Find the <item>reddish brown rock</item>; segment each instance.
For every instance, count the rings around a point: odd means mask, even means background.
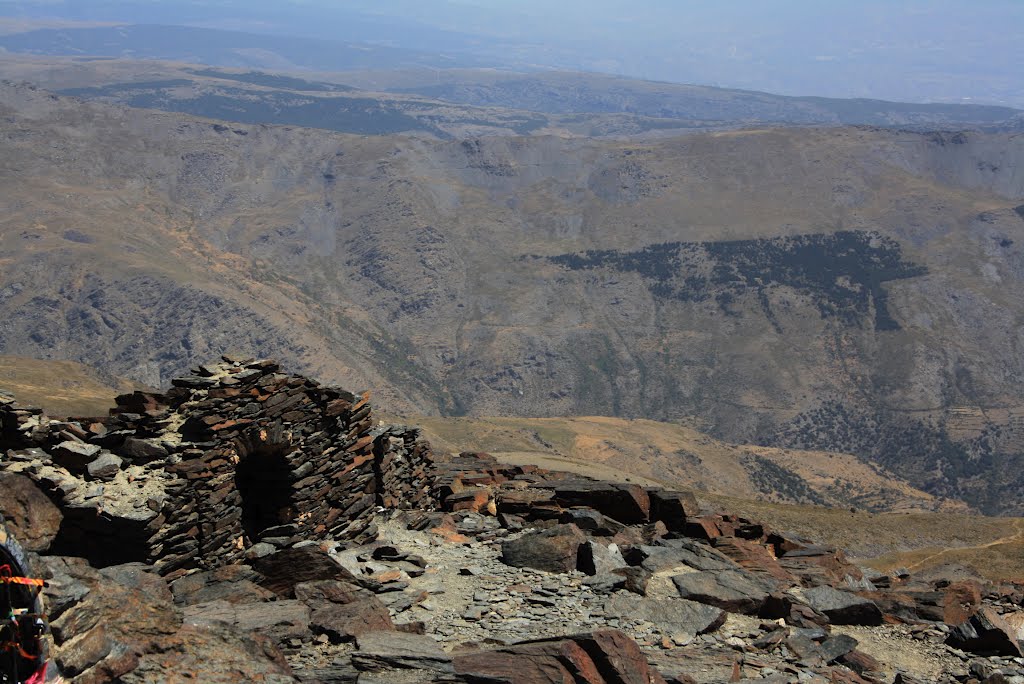
[[[445,508],[450,511],[455,512],[462,511],[477,512],[481,512],[485,510],[490,499],[490,492],[485,488],[475,488],[458,493],[452,494],[445,499]]]
[[[60,511],[38,487],[27,477],[17,474],[0,472],[0,514],[5,518],[11,533],[17,538],[24,549],[28,551],[42,552],[47,550],[59,531],[63,516]]]
[[[60,614],[49,622],[55,642],[54,658],[64,675],[76,677],[75,681],[94,682],[113,681],[135,668],[140,655],[162,649],[164,640],[177,632],[182,624],[181,617],[171,604],[169,591],[161,579],[136,568],[108,568],[103,574],[83,564],[55,564],[50,567],[60,573],[54,580],[54,590],[61,588],[68,594],[52,602],[60,608]]]
[[[709,541],[723,535],[721,527],[722,520],[721,516],[703,516],[692,518],[688,518],[684,526],[683,533],[688,537]]]
[[[561,514],[561,508],[554,500],[553,491],[527,488],[518,490],[500,490],[497,499],[497,511],[501,514],[513,515],[528,519],[557,519]]]
[[[743,568],[761,574],[767,575],[785,585],[792,585],[797,583],[795,577],[780,565],[768,546],[754,541],[733,537],[718,537],[713,540],[712,546]]]
[[[842,664],[861,675],[882,671],[883,667],[879,661],[873,657],[859,650],[854,650],[838,658],[838,662]]]
[[[981,608],[982,598],[981,585],[977,582],[972,580],[966,580],[953,583],[944,589],[943,614],[943,621],[950,626],[957,626],[965,622]]]
[[[598,670],[607,682],[620,682],[624,684],[665,684],[665,680],[648,662],[638,646],[631,638],[617,630],[598,630],[588,636],[576,637],[576,641],[590,656]]]
[[[514,684],[665,684],[665,680],[647,661],[637,645],[627,636],[615,630],[599,630],[591,634],[521,643],[493,651],[482,651],[459,655],[454,658],[455,672],[472,681],[489,678]]]
[[[190,681],[209,683],[216,682],[283,682],[294,681],[283,655],[269,638],[257,634],[248,635],[224,626],[209,626],[203,627],[186,625],[174,635],[163,640],[159,651],[145,654],[136,660],[135,667],[117,680],[126,684],[144,684],[179,681],[185,672],[190,675]]]
[[[314,633],[325,634],[334,642],[348,641],[364,633],[384,631],[396,631],[388,610],[374,594],[353,584],[339,581],[317,581],[295,585],[295,595],[311,609],[310,626]]]
[[[248,603],[272,600],[277,594],[260,586],[256,582],[261,579],[258,573],[248,566],[232,565],[216,569],[192,574],[173,581],[171,587],[175,602],[179,604],[190,605],[220,600],[232,603]]]
[[[568,647],[572,652],[564,655],[562,645],[524,649],[493,651],[485,651],[458,655],[453,660],[455,671],[471,681],[498,681],[510,684],[574,684],[580,680],[576,679],[571,663],[574,655],[583,652],[575,645]],[[595,684],[605,684],[599,680],[590,680]]]
[[[1020,642],[1024,642],[1024,611],[1017,611],[1002,616],[1013,631]]]

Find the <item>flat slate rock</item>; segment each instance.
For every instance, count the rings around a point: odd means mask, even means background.
[[[184,615],[186,624],[197,626],[208,626],[224,624],[240,629],[244,633],[258,633],[269,637],[280,645],[292,639],[310,639],[310,612],[306,605],[297,600],[282,600],[270,602],[244,604],[232,603],[222,600],[184,607]]]
[[[348,641],[367,632],[382,631],[393,631],[395,627],[391,619],[388,609],[377,596],[362,587],[342,581],[332,580],[323,580],[297,584],[294,588],[295,596],[311,608],[310,625],[314,633],[325,635],[334,642]]]
[[[358,635],[356,639],[357,652],[352,653],[352,663],[359,671],[380,671],[390,669],[414,669],[448,673],[455,672],[451,657],[443,651],[437,641],[430,636],[391,631],[369,631]]]
[[[615,630],[598,630],[594,633],[519,643],[492,651],[481,651],[457,654],[454,659],[456,672],[468,681],[483,683],[513,682],[517,684],[563,684],[570,681],[576,684],[665,684],[665,680],[649,663],[635,642],[623,633]]]
[[[120,471],[123,464],[123,460],[114,454],[109,452],[102,452],[98,457],[87,465],[87,471],[90,478],[103,481],[109,481],[114,479]]]
[[[718,607],[728,611],[753,615],[758,613],[776,587],[768,580],[742,570],[710,570],[676,575],[672,579],[682,598]]]
[[[654,572],[671,568],[685,566],[698,570],[726,570],[739,569],[738,565],[726,555],[708,545],[689,539],[665,539],[654,545],[637,545],[629,547],[624,554],[633,565],[641,565],[645,568]]]
[[[607,615],[627,619],[640,619],[656,624],[665,632],[682,632],[692,635],[702,634],[715,631],[722,625],[727,617],[725,611],[717,607],[684,599],[655,599],[618,593],[605,601],[604,610]]]
[[[878,625],[882,623],[883,616],[881,611],[875,603],[853,593],[836,589],[828,586],[820,586],[801,590],[798,595],[809,606],[816,611],[826,616],[832,624],[843,625]]]

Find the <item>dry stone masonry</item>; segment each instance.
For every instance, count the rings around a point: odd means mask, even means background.
[[[168,393],[137,392],[119,397],[110,417],[80,421],[51,421],[37,409],[21,408],[10,397],[0,400],[0,448],[12,450],[3,468],[29,476],[54,497],[66,515],[54,547],[62,552],[86,557],[99,566],[128,561],[150,561],[165,574],[196,567],[217,567],[280,548],[327,539],[362,543],[375,538],[374,507],[430,507],[430,487],[426,477],[433,454],[414,429],[375,423],[368,394],[358,395],[282,372],[274,361],[225,359],[223,363],[196,368],[191,376],[175,379]]]

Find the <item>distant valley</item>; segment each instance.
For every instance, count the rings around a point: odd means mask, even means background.
[[[197,67],[178,63],[127,59],[64,58],[16,56],[0,62],[0,78],[31,82],[60,94],[108,103],[171,111],[234,122],[302,126],[363,135],[412,134],[452,139],[480,136],[549,134],[578,137],[664,137],[692,131],[732,129],[747,126],[865,125],[922,130],[958,130],[966,126],[995,131],[1024,131],[1024,111],[1002,106],[931,104],[782,96],[767,93],[635,80],[604,75],[566,72],[529,73],[491,69],[437,69],[413,65],[387,70],[379,68],[337,72],[293,72],[288,76],[235,68]]]

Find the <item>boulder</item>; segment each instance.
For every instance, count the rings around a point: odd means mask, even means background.
[[[62,521],[62,515],[60,511],[32,480],[20,474],[0,472],[0,514],[4,517],[11,532],[26,551],[45,552],[57,535]]]
[[[101,447],[83,442],[68,440],[60,443],[50,451],[53,462],[76,475],[84,474],[89,463],[94,460],[101,451]]]
[[[51,606],[60,606],[57,610],[51,609],[50,626],[55,645],[53,655],[55,663],[66,677],[77,677],[76,681],[105,681],[116,680],[137,667],[139,654],[158,652],[163,649],[167,639],[177,633],[182,625],[182,618],[172,605],[167,587],[160,588],[163,579],[135,568],[122,572],[116,570],[103,574],[80,562],[64,562],[54,559],[46,563],[55,580],[47,591]]]
[[[982,598],[981,585],[976,581],[970,579],[949,584],[943,591],[944,595],[942,604],[943,610],[942,620],[948,625],[956,626],[965,622],[981,608]]]
[[[135,668],[115,679],[126,684],[145,684],[180,681],[185,673],[195,682],[260,682],[264,684],[292,684],[296,682],[285,659],[271,639],[258,634],[245,634],[224,625],[199,626],[186,624],[177,633],[164,639],[159,651],[138,657]],[[107,681],[102,678],[91,681]]]
[[[160,444],[155,440],[132,437],[128,437],[124,442],[120,450],[120,452],[130,459],[133,463],[139,464],[148,463],[155,460],[165,458],[168,454],[167,449]]]
[[[843,591],[827,586],[821,586],[799,591],[799,597],[810,607],[817,612],[826,616],[832,624],[843,625],[879,625],[882,621],[882,613],[878,606],[873,602],[850,592]]]
[[[962,650],[983,655],[995,655],[1019,657],[1024,656],[1016,631],[991,607],[985,606],[963,623],[952,630],[945,643]]]
[[[572,523],[585,532],[591,535],[609,537],[620,533],[626,528],[623,524],[590,508],[569,508],[561,513],[559,522],[566,524]]]
[[[323,634],[336,643],[350,640],[367,632],[396,630],[388,609],[372,592],[351,583],[333,580],[298,583],[294,589],[296,597],[311,609],[310,626],[314,633]]]
[[[360,671],[380,672],[384,671],[409,669],[439,673],[454,673],[454,667],[451,657],[442,650],[438,642],[430,636],[390,631],[369,631],[356,636],[357,651],[352,654],[352,664]]]
[[[553,488],[553,498],[560,506],[567,507],[574,506],[591,508],[624,524],[636,524],[648,522],[650,513],[650,500],[646,491],[637,485],[578,479],[544,484]]]
[[[855,650],[858,644],[856,639],[848,635],[842,634],[838,634],[827,639],[821,643],[820,652],[823,660],[827,663],[833,662],[847,655]]]
[[[552,491],[533,488],[525,489],[501,490],[496,497],[496,511],[503,516],[516,516],[527,520],[550,519],[558,519],[562,514],[560,507],[554,500],[554,495]]]
[[[700,571],[673,576],[672,580],[682,598],[718,607],[733,612],[756,615],[776,588],[770,580],[742,570],[722,570],[720,571]]]
[[[588,655],[579,645],[567,638],[546,642],[511,646],[504,649],[461,653],[454,656],[453,663],[456,672],[464,681],[509,684],[605,684]]]
[[[593,540],[588,540],[578,547],[577,569],[591,576],[610,573],[627,565],[617,545],[611,544],[606,546]]]
[[[700,506],[692,492],[684,492],[668,491],[657,488],[646,489],[650,502],[650,517],[652,521],[659,521],[665,524],[666,528],[671,531],[680,532],[684,530],[688,518],[695,517],[700,514]]]
[[[883,669],[883,665],[875,658],[861,651],[853,650],[839,658],[838,662],[861,675],[879,672]]]
[[[868,599],[875,603],[885,616],[904,622],[912,623],[922,621],[939,622],[943,621],[945,613],[943,603],[946,597],[942,592],[910,590],[901,587],[898,591],[882,591],[860,592],[860,597]]]
[[[87,473],[91,479],[103,481],[110,481],[114,479],[120,471],[123,463],[122,459],[110,452],[104,451],[94,460],[89,463],[87,467]]]
[[[175,580],[170,584],[175,603],[182,605],[191,605],[221,600],[231,603],[251,603],[271,600],[277,596],[273,592],[258,585],[257,581],[261,579],[256,571],[246,565],[228,565],[214,570],[204,571],[187,575]]]
[[[623,633],[615,630],[599,630],[589,634],[519,643],[496,650],[457,654],[454,659],[456,673],[469,682],[508,682],[512,684],[563,684],[570,681],[576,684],[665,684],[665,680],[648,662],[635,642]]]
[[[1017,611],[1002,616],[1005,622],[1008,624],[1015,635],[1018,641],[1024,642],[1024,611]]]
[[[299,548],[288,548],[273,554],[254,559],[250,563],[259,574],[258,584],[284,598],[293,598],[295,586],[300,583],[321,580],[331,580],[354,581],[354,576],[324,551],[316,546],[306,546]]]
[[[221,600],[211,602],[187,606],[184,611],[185,624],[200,627],[209,627],[217,625],[227,625],[235,628],[243,633],[255,633],[264,635],[280,646],[284,646],[292,639],[308,640],[311,636],[310,627],[310,609],[299,600],[283,600],[259,603],[231,603]]]
[[[682,532],[685,536],[706,541],[710,541],[723,535],[723,531],[721,527],[722,517],[715,515],[709,515],[707,516],[699,516],[687,519],[684,525]]]
[[[621,684],[665,684],[665,680],[647,661],[637,644],[629,637],[620,631],[607,629],[595,631],[589,635],[578,636],[573,639],[589,654],[597,669],[606,682],[621,682]]]
[[[448,496],[444,501],[445,509],[453,512],[466,511],[480,513],[485,511],[489,502],[491,497],[490,490],[483,487],[476,487],[462,492],[454,493]]]
[[[698,570],[706,570],[711,571],[739,569],[738,565],[722,553],[705,544],[689,539],[667,539],[659,541],[657,545],[633,545],[623,549],[624,557],[630,565],[639,565],[652,572],[685,566]]]
[[[767,546],[754,541],[733,537],[719,537],[713,540],[712,544],[715,549],[732,560],[742,568],[770,576],[782,584],[789,586],[797,584],[795,577],[782,567],[772,554]]]
[[[579,546],[587,540],[575,525],[561,524],[546,530],[532,530],[515,539],[503,542],[501,559],[505,564],[515,567],[527,567],[550,572],[569,572],[577,568]]]
[[[682,599],[655,599],[616,593],[605,602],[604,610],[607,615],[630,620],[643,620],[656,624],[661,631],[675,633],[679,632],[694,635],[712,632],[721,627],[727,616],[722,609],[709,605]]]

